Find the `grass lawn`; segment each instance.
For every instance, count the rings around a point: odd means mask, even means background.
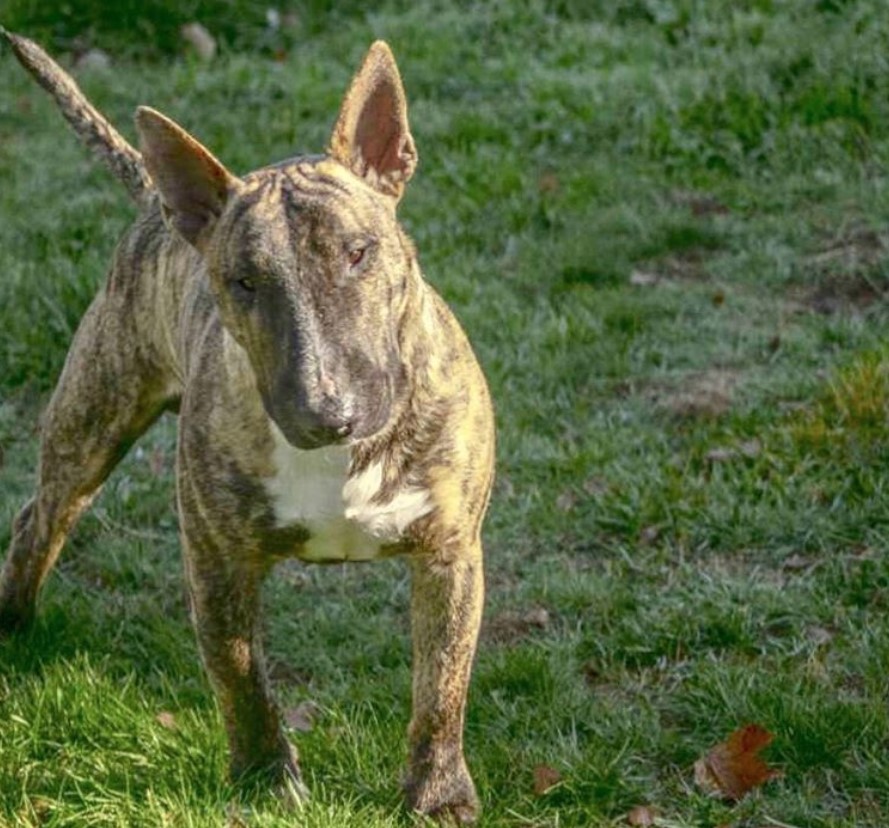
[[[389,39],[403,71],[421,164],[400,211],[427,273],[463,320],[488,375],[499,414],[498,480],[486,528],[488,603],[467,721],[467,755],[485,806],[482,825],[548,828],[625,825],[632,806],[656,805],[661,828],[869,828],[889,825],[889,429],[889,302],[889,18],[882,0],[577,0],[506,0],[472,5],[422,0],[363,14],[303,16],[277,52],[226,50],[211,64],[114,52],[112,71],[82,70],[77,77],[94,102],[132,137],[131,113],[143,102],[180,120],[237,172],[324,146],[347,81],[372,38]],[[37,626],[0,646],[0,826],[220,826],[226,824],[225,744],[221,721],[199,661],[185,609],[172,486],[175,421],[167,418],[129,455],[74,534],[44,592]],[[406,571],[396,562],[347,568],[280,567],[267,587],[267,637],[274,684],[283,707],[314,714],[294,736],[315,799],[291,820],[271,802],[255,803],[251,826],[411,826],[398,792],[410,691]],[[86,155],[7,49],[0,53],[0,549],[8,543],[10,520],[31,490],[39,415],[80,315],[102,278],[117,238],[134,214],[121,187]],[[737,727],[754,721],[775,735],[764,757],[784,774],[733,805],[707,795],[693,784],[693,761]],[[556,785],[535,791],[535,768],[556,771]]]

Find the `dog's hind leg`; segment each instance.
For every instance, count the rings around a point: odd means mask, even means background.
[[[8,554],[0,574],[0,633],[26,625],[32,618],[39,589],[58,556],[69,531],[127,449],[161,413],[171,396],[160,380],[161,370],[134,342],[132,311],[126,312],[124,297],[103,291],[96,298],[80,324],[59,381],[43,417],[36,493],[14,519]]]

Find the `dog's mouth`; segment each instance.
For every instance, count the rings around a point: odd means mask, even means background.
[[[343,426],[338,429],[324,428],[305,429],[283,428],[280,423],[276,423],[287,441],[296,448],[306,450],[321,448],[328,446],[345,444],[350,441],[351,429],[347,426]]]

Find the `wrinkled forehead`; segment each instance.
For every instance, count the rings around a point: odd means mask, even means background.
[[[242,257],[246,254],[271,255],[277,250],[309,245],[323,246],[328,243],[371,232],[374,227],[391,218],[391,209],[385,200],[339,163],[326,158],[293,160],[258,170],[243,179],[243,186],[224,217],[222,224],[228,248],[234,247]]]

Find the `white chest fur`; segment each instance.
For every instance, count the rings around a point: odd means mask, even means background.
[[[384,471],[379,463],[374,463],[358,475],[348,476],[349,450],[346,446],[333,446],[307,451],[298,449],[289,444],[278,429],[272,424],[274,446],[272,458],[276,474],[265,481],[266,490],[272,502],[277,525],[281,527],[298,524],[306,526],[311,536],[300,555],[307,560],[324,561],[368,560],[377,556],[382,545],[400,540],[409,525],[433,509],[428,490],[407,485],[383,502],[377,502]]]

